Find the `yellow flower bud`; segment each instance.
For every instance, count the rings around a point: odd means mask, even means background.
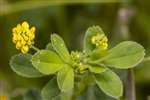
[[[25,41],[28,41],[29,38],[27,38],[29,37],[24,34],[22,35]]]
[[[17,36],[17,40],[19,41],[23,38],[22,37],[19,33]]]
[[[16,33],[20,34],[22,30],[22,28],[20,24],[18,24],[16,28]]]
[[[91,39],[91,41],[94,45],[96,40],[95,36],[94,35]]]
[[[16,43],[17,39],[18,39],[16,34],[13,34],[13,43]]]
[[[103,43],[103,48],[104,50],[108,48],[108,44],[107,43]]]
[[[36,37],[35,36],[34,34],[30,34],[29,36],[30,40],[32,40]]]
[[[21,52],[24,54],[26,54],[28,52],[29,48],[28,46],[24,46],[21,48]]]
[[[36,29],[37,28],[33,27],[30,29],[31,33],[34,33]]]
[[[101,40],[104,42],[108,42],[108,38],[106,36]]]
[[[103,48],[104,50],[108,48],[108,42],[107,44],[108,40],[108,38],[104,35],[106,34],[98,34],[94,36],[91,38],[91,43],[95,45],[97,47]]]
[[[29,24],[25,21],[22,23],[22,27],[25,29],[28,29],[29,28]]]
[[[30,45],[32,44],[31,40],[28,40],[27,44]]]
[[[17,41],[13,36],[13,40],[12,38],[13,43],[17,43]]]
[[[14,33],[16,33],[16,28],[13,28],[12,31]]]
[[[23,46],[27,43],[26,42],[23,38],[21,41],[21,45]]]
[[[19,49],[20,49],[22,45],[21,44],[19,40],[16,44],[16,48]]]

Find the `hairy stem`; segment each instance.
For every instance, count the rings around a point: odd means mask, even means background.
[[[130,20],[135,14],[135,10],[132,8],[128,6],[127,7],[128,3],[126,6],[122,7],[119,11],[118,16],[119,14],[118,19],[120,20],[118,20],[120,27],[119,25],[120,32],[122,35],[122,36],[125,40],[129,40],[130,38],[130,34],[128,33],[130,33],[128,25],[129,25],[130,21]],[[125,92],[126,92],[125,95],[125,100],[136,100],[135,86],[134,71],[133,69],[128,69],[127,74],[127,79],[125,85],[126,83]]]

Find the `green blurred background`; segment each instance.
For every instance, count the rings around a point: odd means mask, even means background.
[[[146,51],[146,56],[150,56],[150,0],[79,0],[19,0],[0,0],[0,95],[7,95],[15,99],[11,100],[22,100],[22,99],[16,99],[20,97],[29,89],[33,89],[26,94],[27,95],[31,93],[35,90],[40,90],[45,84],[48,81],[49,77],[44,78],[40,78],[34,79],[24,78],[18,75],[12,71],[9,65],[9,60],[11,56],[20,52],[16,50],[14,45],[12,42],[12,28],[16,26],[19,23],[23,21],[28,21],[32,26],[36,26],[37,29],[36,34],[35,44],[39,49],[45,48],[45,46],[50,40],[50,34],[56,33],[63,37],[70,51],[71,50],[82,50],[82,41],[86,30],[89,26],[96,25],[100,25],[108,37],[110,43],[110,47],[124,40],[129,39],[137,42],[141,44],[145,47]],[[150,61],[145,61],[135,68],[136,90],[137,96],[137,100],[148,100],[148,96],[150,95]],[[125,28],[129,29],[129,33],[124,33],[121,31]],[[99,100],[114,100],[110,98],[105,98]],[[92,100],[87,98],[86,100]],[[26,100],[30,99],[23,99]]]

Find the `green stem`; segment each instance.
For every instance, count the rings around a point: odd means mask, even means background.
[[[33,45],[32,44],[31,48],[38,52],[39,51],[41,50],[39,49]]]

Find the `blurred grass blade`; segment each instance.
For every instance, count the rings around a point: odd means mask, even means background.
[[[125,2],[125,0],[124,1],[122,0],[23,0],[13,3],[10,4],[3,0],[0,3],[0,16],[8,14],[17,12],[27,10],[39,8],[50,6],[62,5],[75,4],[83,4],[98,3],[112,3],[121,2]]]

